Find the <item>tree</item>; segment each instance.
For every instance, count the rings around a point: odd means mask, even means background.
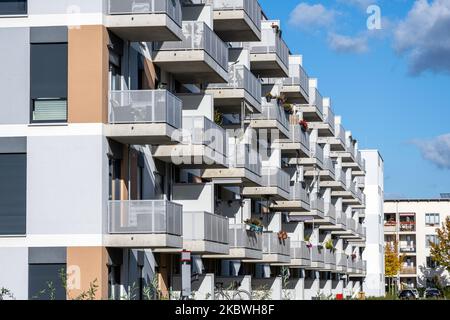
[[[430,241],[431,251],[430,249],[432,259],[440,266],[450,272],[450,217],[447,217],[445,223],[443,223],[441,229],[437,229],[437,243],[431,243]]]
[[[385,274],[388,279],[389,294],[393,294],[395,288],[393,279],[398,276],[401,269],[401,266],[405,258],[405,255],[399,255],[398,242],[395,240],[392,245],[387,243],[385,247]]]

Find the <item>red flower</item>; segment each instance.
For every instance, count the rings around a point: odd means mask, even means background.
[[[300,127],[301,126],[303,130],[307,130],[308,129],[308,125],[307,121],[303,120],[302,119],[299,123]]]

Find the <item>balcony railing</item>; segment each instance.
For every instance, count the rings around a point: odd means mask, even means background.
[[[279,239],[278,234],[273,232],[264,232],[263,235],[263,254],[276,254],[288,256],[290,255],[290,239],[283,240]]]
[[[324,251],[324,263],[328,265],[336,265],[336,254],[334,252],[327,249],[323,249]]]
[[[278,122],[286,131],[289,131],[289,121],[286,113],[281,106],[279,106],[277,102],[266,102],[266,99],[262,99],[262,114],[251,114],[249,119],[258,120],[274,120]]]
[[[323,98],[317,88],[310,88],[310,105],[315,106],[318,110],[321,116],[323,116],[324,111],[323,102]]]
[[[262,172],[262,168],[261,159],[257,151],[251,148],[250,144],[236,144],[230,145],[229,152],[229,157],[228,159],[230,168],[244,168],[261,177]]]
[[[333,112],[331,107],[327,107],[325,112],[324,119],[325,117],[324,122],[326,122],[334,132],[335,128],[335,115]]]
[[[154,51],[182,51],[203,50],[217,63],[221,66],[223,70],[228,70],[228,48],[225,44],[204,22],[196,21],[182,21],[182,27],[183,37],[182,41],[176,41],[154,42]]]
[[[292,241],[291,244],[291,259],[299,259],[310,260],[310,253],[308,248],[305,242],[303,241]]]
[[[311,262],[322,263],[324,263],[324,248],[320,248],[316,245],[313,245],[312,249],[311,247],[310,250],[310,258]]]
[[[166,90],[124,90],[122,91],[110,91],[109,116],[109,122],[112,124],[126,124],[149,123],[166,123],[177,129],[181,128],[182,122],[182,101]]]
[[[324,159],[324,152],[323,147],[322,147],[316,143],[311,142],[310,147],[310,149],[311,157],[316,159],[320,162],[323,163]]]
[[[352,231],[355,231],[356,233],[356,221],[352,218],[347,218],[347,228]]]
[[[213,7],[215,11],[236,10],[244,10],[250,18],[250,19],[258,30],[261,30],[261,26],[262,10],[257,0],[213,0]]]
[[[307,150],[309,150],[310,146],[310,136],[309,132],[302,130],[300,126],[298,125],[291,125],[291,133],[292,139],[290,140],[294,143],[299,143]]]
[[[290,190],[291,201],[302,201],[309,204],[310,202],[309,196],[306,189],[303,185],[302,183],[293,183],[295,184],[291,185]]]
[[[262,251],[262,237],[260,233],[255,232],[247,230],[247,226],[243,224],[231,224],[229,227],[229,242],[230,248],[246,248],[248,249]]]
[[[269,187],[278,187],[282,190],[289,193],[290,191],[290,177],[288,173],[279,168],[273,167],[262,167],[262,171],[263,185]]]
[[[324,167],[325,170],[329,170],[332,174],[335,174],[335,166],[331,158],[327,157],[325,157],[323,161]]]
[[[345,214],[340,210],[338,211],[337,209],[336,214],[336,223],[339,224],[343,225],[344,227],[347,226],[347,218]]]
[[[341,125],[336,125],[335,133],[335,137],[340,140],[340,141],[345,147],[346,143],[346,135],[344,127]]]
[[[325,216],[331,218],[329,219],[335,220],[336,218],[336,210],[335,206],[331,203],[329,203],[324,206],[327,207],[327,209],[325,213]]]
[[[183,240],[204,241],[209,241],[224,244],[229,244],[229,223],[227,218],[207,212],[183,212]]]
[[[321,198],[311,199],[311,208],[312,210],[316,210],[320,212],[324,213],[325,209],[324,211],[325,204],[324,203],[324,199]]]
[[[263,28],[261,31],[261,42],[252,42],[244,43],[244,47],[250,47],[250,54],[276,54],[280,60],[283,65],[288,69],[289,67],[289,49],[286,43],[276,31],[272,28]]]
[[[402,266],[400,270],[400,274],[416,274],[417,272],[417,268],[413,266]]]
[[[297,86],[297,85],[301,87],[308,96],[309,94],[309,78],[306,72],[302,66],[298,64],[290,64],[289,67],[289,78],[284,78],[283,81],[283,85],[288,86]]]
[[[414,246],[400,246],[400,252],[405,253],[412,253],[416,252],[416,247]]]
[[[336,169],[336,181],[340,181],[342,183],[345,188],[347,188],[346,180],[346,176],[344,171],[343,171],[341,167],[338,166]]]
[[[134,201],[108,201],[108,232],[111,234],[168,234],[182,236],[183,217],[182,206],[177,204],[162,200],[138,200]]]
[[[182,141],[184,144],[201,145],[207,146],[216,152],[224,156],[228,155],[227,154],[227,136],[224,129],[213,122],[209,119],[205,117],[199,116],[184,116],[182,120],[183,124],[183,137]]]
[[[407,232],[414,232],[416,229],[416,225],[415,221],[400,221],[400,231]]]
[[[246,91],[258,102],[260,102],[262,94],[261,91],[261,83],[246,66],[242,65],[234,65],[229,68],[228,79],[228,83],[208,84],[208,88],[230,89],[242,89]]]
[[[347,267],[347,255],[345,253],[341,252],[340,253],[336,253],[336,265],[342,267]]]
[[[108,4],[107,11],[109,15],[146,14],[167,14],[177,25],[181,26],[182,22],[182,15],[180,0],[138,0],[140,1],[133,0],[108,0]]]

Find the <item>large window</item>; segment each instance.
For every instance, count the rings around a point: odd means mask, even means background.
[[[26,235],[26,154],[4,154],[0,153],[0,235]]]
[[[50,264],[29,264],[29,299],[36,300],[66,300],[66,291],[63,282],[66,268],[66,264],[58,263],[52,263]]]
[[[440,223],[440,217],[439,213],[427,213],[425,217],[425,222],[427,226],[432,226],[439,225]]]
[[[68,50],[67,43],[31,43],[31,122],[67,122],[67,104],[68,62]]]
[[[26,15],[27,13],[27,0],[0,0],[0,16],[5,15]]]
[[[427,248],[431,247],[430,243],[438,244],[438,240],[437,235],[426,235],[426,246]]]

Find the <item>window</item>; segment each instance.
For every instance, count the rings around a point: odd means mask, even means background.
[[[437,235],[426,235],[426,247],[428,248],[430,247],[430,243],[438,244],[438,240]]]
[[[67,122],[68,60],[68,47],[67,42],[59,42],[55,43],[47,42],[53,40],[52,35],[55,41],[60,41],[64,40],[64,30],[55,29],[55,30],[46,29],[44,30],[32,30],[32,41],[30,47],[31,61],[30,80],[31,108],[31,122],[36,123],[59,122]]]
[[[50,300],[53,294],[55,300],[66,300],[66,293],[62,279],[61,274],[65,274],[66,264],[54,263],[56,264],[29,264],[29,299],[36,300]],[[52,289],[48,288],[51,283]]]
[[[0,235],[26,235],[26,154],[4,154],[0,153]]]
[[[425,217],[425,222],[427,226],[432,226],[439,225],[440,223],[440,217],[439,213],[427,213]]]
[[[27,0],[0,0],[0,16],[5,15],[26,15],[27,13]]]
[[[437,268],[438,264],[431,258],[433,257],[426,257],[426,264],[427,268],[431,268],[433,269]]]

